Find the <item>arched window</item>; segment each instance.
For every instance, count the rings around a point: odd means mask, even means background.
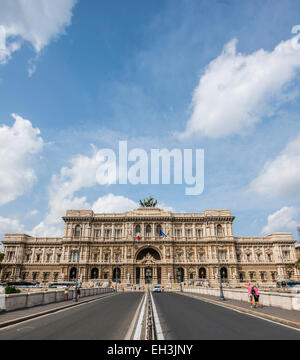
[[[221,274],[221,279],[227,279],[227,269],[224,267],[223,266],[220,270]]]
[[[93,268],[91,271],[91,279],[98,279],[99,273],[98,269],[97,268]]]
[[[120,268],[114,268],[113,271],[113,282],[118,282],[118,283],[122,281],[120,281],[121,279],[120,280],[121,276],[121,272]]]
[[[223,229],[221,225],[219,225],[221,224],[217,225],[217,236],[223,236]]]
[[[74,231],[74,237],[80,237],[81,231],[81,229],[79,225],[76,225]]]
[[[141,230],[140,225],[137,225],[135,230],[135,234],[138,235],[140,235]]]
[[[161,258],[159,252],[157,250],[150,248],[145,248],[138,252],[136,259],[138,260],[142,260],[146,257],[150,255],[151,256],[156,260],[161,260]]]
[[[182,268],[177,268],[176,273],[176,278],[177,282],[183,282],[184,280],[184,269]]]
[[[70,277],[69,275],[70,281],[75,280],[76,280],[77,269],[74,267],[73,266],[70,270]]]
[[[146,227],[146,232],[145,236],[147,237],[151,237],[151,227],[152,226],[148,225]]]
[[[204,268],[200,268],[199,271],[199,278],[202,279],[206,279],[206,269]]]

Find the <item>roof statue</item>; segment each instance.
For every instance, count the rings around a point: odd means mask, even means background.
[[[143,207],[155,207],[157,204],[157,200],[153,200],[155,199],[152,197],[148,197],[150,198],[146,198],[142,201],[141,199],[139,202],[142,208]]]

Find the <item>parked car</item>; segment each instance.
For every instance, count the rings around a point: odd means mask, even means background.
[[[162,289],[160,285],[155,285],[153,288],[153,292],[162,292]]]

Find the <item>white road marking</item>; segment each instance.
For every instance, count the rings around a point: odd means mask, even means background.
[[[137,318],[140,312],[141,306],[142,306],[145,295],[145,293],[143,297],[142,295],[142,298],[136,311],[131,323],[124,339],[125,340],[131,340],[134,329],[137,322]]]
[[[162,330],[159,319],[158,315],[152,294],[150,291],[151,300],[152,302],[152,306],[154,318],[156,332],[157,338],[157,340],[164,340],[164,338]]]
[[[142,322],[144,317],[146,301],[147,297],[147,293],[145,293],[144,298],[143,304],[142,306],[142,310],[141,310],[137,325],[133,339],[134,340],[140,340],[142,328]]]

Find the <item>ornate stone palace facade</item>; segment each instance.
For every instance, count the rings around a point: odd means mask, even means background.
[[[206,282],[213,286],[218,283],[218,253],[222,280],[233,285],[248,282],[255,282],[259,284],[275,284],[277,280],[300,279],[299,269],[293,265],[296,260],[295,243],[291,233],[276,233],[261,237],[235,237],[232,228],[234,217],[229,210],[207,210],[202,213],[174,213],[154,207],[142,207],[123,213],[105,213],[97,214],[89,210],[69,210],[63,218],[65,225],[64,237],[58,238],[45,238],[33,237],[23,234],[6,234],[3,243],[5,256],[0,266],[0,281],[16,280],[18,279],[45,283],[53,281],[70,280],[76,278],[77,265],[79,253],[79,271],[78,278],[84,282],[93,279],[131,284],[189,282],[199,283]]]

